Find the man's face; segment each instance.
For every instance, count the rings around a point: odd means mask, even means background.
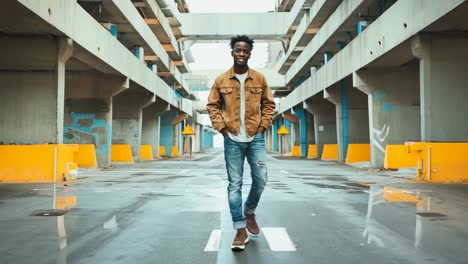
[[[232,51],[232,55],[234,60],[234,65],[237,66],[246,66],[251,54],[251,48],[249,44],[245,42],[237,42],[234,47]]]

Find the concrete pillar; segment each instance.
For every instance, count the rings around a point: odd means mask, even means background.
[[[308,145],[312,144],[316,144],[315,127],[314,117],[313,114],[307,111],[304,111],[306,122],[306,137],[307,139],[306,146],[308,150]]]
[[[303,102],[303,109],[307,111],[312,114],[314,118],[315,140],[315,144],[317,144],[317,152],[319,157],[321,156],[323,149],[323,144],[337,144],[337,136],[335,106],[330,102],[324,99],[322,94],[310,98]]]
[[[468,89],[466,89],[466,83],[468,83],[468,76],[467,72],[468,64],[468,39],[466,34],[441,34],[429,33],[416,36],[412,41],[412,48],[413,54],[419,59],[419,71],[421,114],[421,141],[468,141],[468,122],[466,122],[468,111],[466,99],[468,96]]]
[[[0,142],[7,144],[12,144],[63,143],[63,120],[65,81],[65,65],[72,53],[72,39],[64,38],[9,36],[0,36],[0,48],[1,52],[0,65],[0,81],[0,125]]]
[[[163,113],[170,110],[170,104],[159,98],[156,98],[156,101],[143,109],[142,126],[142,134],[141,145],[151,145],[152,149],[153,156],[159,157],[160,135],[160,118]]]
[[[387,144],[403,144],[407,141],[420,141],[420,110],[418,66],[417,63],[411,63],[402,68],[372,69],[356,72],[353,75],[353,86],[360,90],[368,95],[369,123],[369,135],[371,147],[371,162],[373,167],[382,168],[384,165],[385,152]]]
[[[304,109],[300,108],[295,108],[297,109],[293,109],[293,111],[296,116],[299,120],[299,122],[295,124],[294,125],[294,131],[295,137],[294,144],[292,145],[300,146],[301,150],[301,156],[304,157],[307,155],[307,147],[308,149],[307,141],[308,143],[307,122],[306,113]]]
[[[164,146],[166,151],[167,156],[171,156],[172,146],[176,146],[177,142],[177,135],[173,135],[178,132],[173,124],[173,120],[177,118],[179,112],[178,109],[172,108],[171,106],[171,110],[166,112],[161,115],[161,119],[160,124],[161,124],[160,131],[160,146]]]
[[[143,89],[138,87],[132,88],[113,97],[113,110],[112,133],[112,144],[131,144],[132,154],[135,160],[139,160],[139,153],[142,136],[142,131],[143,109],[155,102],[155,96]]]
[[[202,148],[201,142],[202,144],[201,137],[201,127],[203,127],[199,124],[196,124],[195,129],[195,150],[193,151],[198,152],[200,152]]]
[[[337,139],[339,152],[339,159],[343,162],[346,158],[348,144],[357,143],[369,143],[369,136],[368,129],[369,125],[368,110],[368,102],[366,94],[359,91],[353,88],[352,78],[347,78],[339,82],[339,84],[329,88],[324,93],[324,97],[336,106]]]
[[[113,96],[129,88],[129,82],[128,78],[114,76],[90,72],[68,72],[66,76],[66,81],[67,85],[65,95],[64,128],[64,143],[77,144],[95,144],[97,162],[99,167],[110,165],[110,149],[112,142],[112,96]]]

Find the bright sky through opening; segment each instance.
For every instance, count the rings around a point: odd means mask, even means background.
[[[275,2],[278,0],[186,0],[189,10],[189,12],[194,13],[253,13],[251,12],[261,13],[274,11],[275,7]]]
[[[274,11],[276,0],[186,0],[190,13],[262,13]],[[188,65],[192,71],[216,69],[227,69],[232,66],[233,60],[230,51],[229,42],[227,39],[225,43],[196,43],[190,48],[195,62]],[[256,42],[254,46],[249,64],[252,68],[260,68],[264,67],[268,59],[268,43],[260,43]]]

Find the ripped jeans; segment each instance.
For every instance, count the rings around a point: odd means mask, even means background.
[[[234,229],[244,228],[246,225],[244,213],[254,213],[266,184],[267,180],[266,155],[265,144],[265,139],[263,134],[256,134],[252,142],[238,142],[234,141],[228,137],[224,137],[225,160],[229,183],[228,188],[228,200]],[[248,196],[244,205],[244,212],[242,209],[242,191],[244,162],[246,157],[251,170],[252,185]]]

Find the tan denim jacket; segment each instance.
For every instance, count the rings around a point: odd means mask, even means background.
[[[217,77],[211,89],[208,99],[207,109],[214,128],[219,131],[226,127],[229,132],[238,136],[240,129],[240,82],[236,77],[233,67],[231,69]],[[259,126],[261,126],[267,129],[271,126],[273,117],[275,110],[275,103],[270,89],[263,75],[253,69],[249,69],[245,84],[246,109],[245,118],[246,133],[250,136],[254,136]]]

